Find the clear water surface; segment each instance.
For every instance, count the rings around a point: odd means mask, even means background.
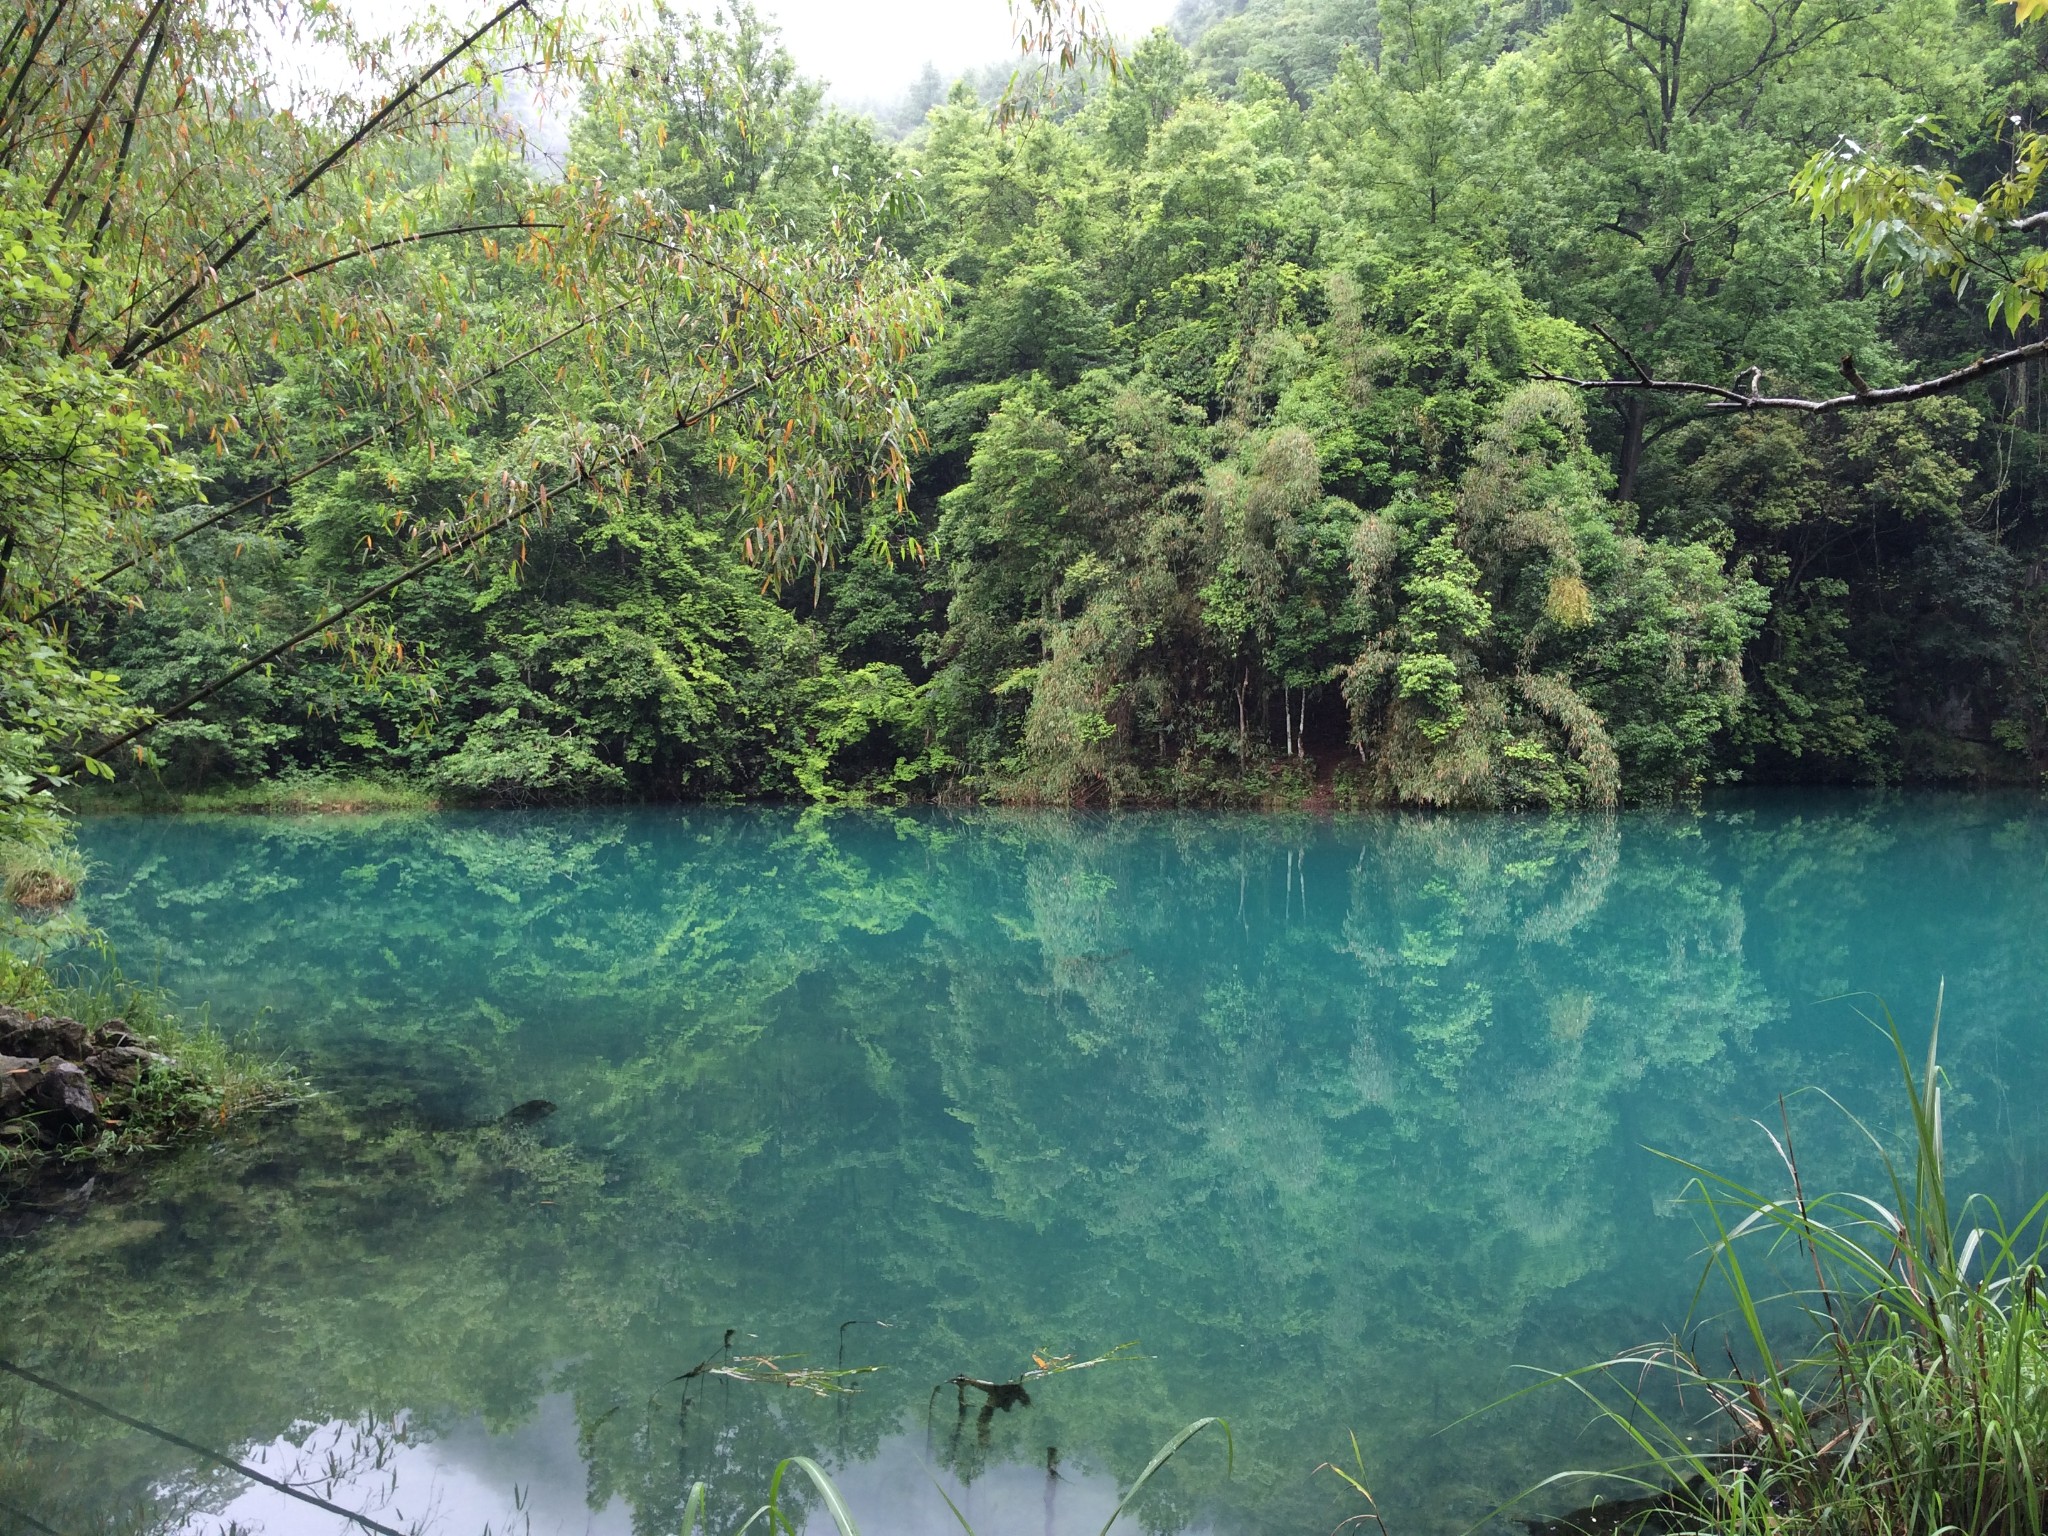
[[[1666,1151],[1767,1179],[1781,1092],[1814,1183],[1857,1177],[1856,1138],[1809,1084],[1892,1126],[1888,1049],[1840,993],[1880,992],[1918,1034],[1946,977],[1952,1149],[1961,1183],[2009,1198],[2048,1185],[2048,819],[2037,800],[1792,794],[1618,818],[1065,816],[686,810],[310,819],[103,819],[82,828],[97,871],[86,906],[125,961],[247,1043],[301,1063],[323,1096],[170,1160],[0,1249],[0,1355],[113,1409],[401,1532],[674,1534],[689,1485],[709,1482],[715,1532],[730,1533],[762,1500],[777,1459],[804,1452],[830,1467],[870,1536],[958,1531],[941,1488],[982,1536],[1096,1531],[1156,1446],[1197,1415],[1225,1416],[1236,1440],[1198,1439],[1132,1507],[1132,1531],[1323,1533],[1359,1507],[1319,1464],[1359,1447],[1394,1536],[1450,1536],[1549,1473],[1610,1455],[1569,1393],[1541,1393],[1468,1421],[1542,1367],[1570,1366],[1679,1327],[1697,1274],[1698,1220]],[[0,1378],[0,1531],[345,1533],[342,1518],[18,1378]],[[990,1413],[947,1378],[1015,1379],[1038,1357],[1088,1359],[1134,1340],[1126,1360],[1029,1381],[1030,1403]],[[833,1395],[713,1374],[749,1355],[795,1370],[878,1366]],[[536,1098],[559,1106],[545,1119],[502,1116]]]

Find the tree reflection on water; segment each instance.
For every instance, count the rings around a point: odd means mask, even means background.
[[[759,1505],[778,1458],[817,1455],[875,1531],[955,1530],[929,1469],[982,1532],[1094,1530],[1160,1441],[1201,1413],[1231,1420],[1238,1460],[1197,1441],[1143,1496],[1151,1530],[1323,1531],[1350,1510],[1314,1468],[1358,1435],[1386,1514],[1401,1533],[1463,1530],[1524,1485],[1603,1455],[1562,1393],[1445,1428],[1524,1383],[1513,1365],[1565,1366],[1676,1327],[1689,1301],[1697,1239],[1676,1175],[1644,1143],[1769,1177],[1768,1148],[1743,1122],[1807,1083],[1880,1103],[1886,1056],[1835,992],[1884,991],[1907,1021],[1948,977],[1960,1172],[1996,1190],[2043,1182],[2040,1130],[2003,1108],[2048,1084],[2038,1029],[2048,829],[2028,802],[1800,795],[1617,818],[1068,816],[674,811],[326,820],[109,820],[87,824],[91,910],[129,966],[305,1066],[326,1096],[181,1156],[0,1254],[8,1355],[115,1406],[401,1529],[675,1532],[690,1482],[705,1478],[722,1532]],[[342,1522],[15,1380],[0,1387],[0,1503],[58,1531],[339,1530]],[[804,1370],[877,1364],[852,1395],[686,1373],[731,1331],[733,1352]],[[985,1415],[947,1379],[1015,1380],[1037,1354],[1088,1357],[1134,1338],[1141,1357],[1031,1383],[1030,1402]],[[1839,1119],[1795,1104],[1807,1164],[1848,1179],[1855,1150]],[[544,1120],[500,1117],[537,1097],[560,1106]]]

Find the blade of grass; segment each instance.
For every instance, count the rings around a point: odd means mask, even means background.
[[[1213,1416],[1199,1419],[1181,1430],[1160,1449],[1120,1501],[1098,1536],[1106,1536],[1124,1511],[1150,1481],[1189,1440],[1211,1425],[1219,1425],[1225,1434],[1228,1453],[1226,1476],[1234,1467],[1234,1437],[1226,1420]]]
[[[2041,1297],[2048,1246],[2048,1196],[2032,1205],[2017,1228],[2006,1223],[1995,1201],[1975,1195],[1953,1206],[1947,1185],[1939,998],[1934,1028],[1923,1059],[1883,1007],[1862,1015],[1887,1037],[1910,1114],[1912,1169],[1836,1099],[1815,1088],[1876,1153],[1891,1203],[1849,1192],[1808,1200],[1787,1116],[1783,1138],[1761,1126],[1792,1186],[1791,1198],[1772,1198],[1679,1157],[1702,1208],[1708,1248],[1688,1330],[1696,1334],[1708,1281],[1729,1299],[1743,1350],[1757,1359],[1754,1376],[1730,1353],[1727,1371],[1708,1373],[1682,1344],[1633,1351],[1586,1370],[1555,1375],[1589,1400],[1600,1419],[1627,1438],[1642,1461],[1602,1475],[1653,1494],[1660,1513],[1708,1536],[1836,1536],[1843,1532],[1946,1532],[1958,1536],[2041,1536],[2048,1502],[2040,1471],[2048,1438],[2048,1344]],[[1697,1389],[1734,1422],[1707,1446],[1656,1412],[1643,1383],[1654,1373],[1676,1389],[1680,1404]],[[1815,1290],[1765,1288],[1756,1243],[1773,1259],[1795,1248],[1814,1271]],[[1814,1344],[1786,1347],[1788,1306],[1814,1329]],[[1555,1487],[1575,1475],[1560,1474],[1529,1491]]]
[[[857,1524],[843,1498],[822,1467],[809,1457],[797,1456],[785,1459],[776,1466],[771,1482],[768,1507],[771,1512],[772,1521],[793,1532],[796,1526],[781,1514],[779,1502],[780,1489],[787,1471],[793,1467],[802,1472],[814,1486],[841,1536],[859,1536]]]
[[[928,1471],[927,1476],[967,1536],[976,1536],[973,1528],[957,1505],[946,1492],[942,1485]]]

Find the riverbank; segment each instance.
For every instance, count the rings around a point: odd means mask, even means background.
[[[225,784],[190,790],[174,790],[155,780],[81,785],[67,793],[67,808],[79,814],[351,814],[404,811],[428,812],[448,808],[448,798],[404,781],[364,778],[307,778],[276,779],[246,784]]]
[[[99,1166],[166,1150],[292,1096],[299,1082],[291,1067],[235,1049],[208,1023],[185,1022],[170,1013],[157,993],[130,982],[111,966],[91,979],[63,985],[42,962],[14,959],[0,971],[0,1190],[20,1186],[54,1167]]]
[[[821,801],[745,795],[719,798],[714,804],[821,804],[846,807],[893,807],[930,805],[1089,809],[1330,811],[1364,809],[1377,804],[1354,758],[1344,752],[1255,764],[1245,770],[1172,768],[1079,785],[1052,785],[1023,780],[914,792],[836,794]],[[564,809],[599,804],[706,803],[653,796],[538,795],[514,800],[453,795],[425,784],[401,779],[308,775],[179,790],[154,779],[78,784],[65,794],[66,809],[82,815],[136,814],[329,815],[469,809]]]

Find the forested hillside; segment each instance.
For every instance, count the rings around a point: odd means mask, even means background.
[[[2014,171],[2013,213],[2033,197],[2043,35],[1985,0],[1251,0],[1187,0],[1180,17],[1036,115],[1004,123],[963,83],[901,139],[828,107],[752,8],[661,21],[582,91],[558,162],[463,132],[386,151],[353,174],[382,200],[448,201],[517,230],[534,200],[594,186],[688,222],[737,218],[795,251],[835,250],[834,283],[905,285],[875,333],[902,344],[915,401],[824,438],[852,467],[787,527],[772,495],[796,419],[671,441],[599,495],[562,494],[480,555],[441,561],[315,639],[167,718],[120,773],[185,788],[294,772],[404,776],[461,798],[927,795],[1048,802],[1243,801],[1320,794],[1342,803],[1556,807],[1658,800],[1727,781],[2035,780],[2048,755],[2040,362],[1891,405],[1751,410],[1737,398],[1877,391],[2037,337],[2039,284],[2023,219],[2006,218],[1953,262],[1904,220],[1870,219],[1865,177],[1985,224],[1963,193]],[[573,370],[544,351],[401,422],[376,360],[344,326],[246,337],[241,392],[191,407],[165,443],[220,509],[262,493],[283,465],[332,464],[146,559],[64,618],[77,655],[143,705],[167,708],[419,560],[418,529],[452,527],[521,461],[539,423],[618,421],[642,436],[636,380],[660,378],[659,335],[632,358]],[[440,306],[404,345],[448,374],[487,336],[501,359],[538,338],[536,273],[454,240],[402,252],[412,288]],[[1582,387],[1641,375],[1724,392]],[[192,522],[189,493],[157,497],[160,528]]]

